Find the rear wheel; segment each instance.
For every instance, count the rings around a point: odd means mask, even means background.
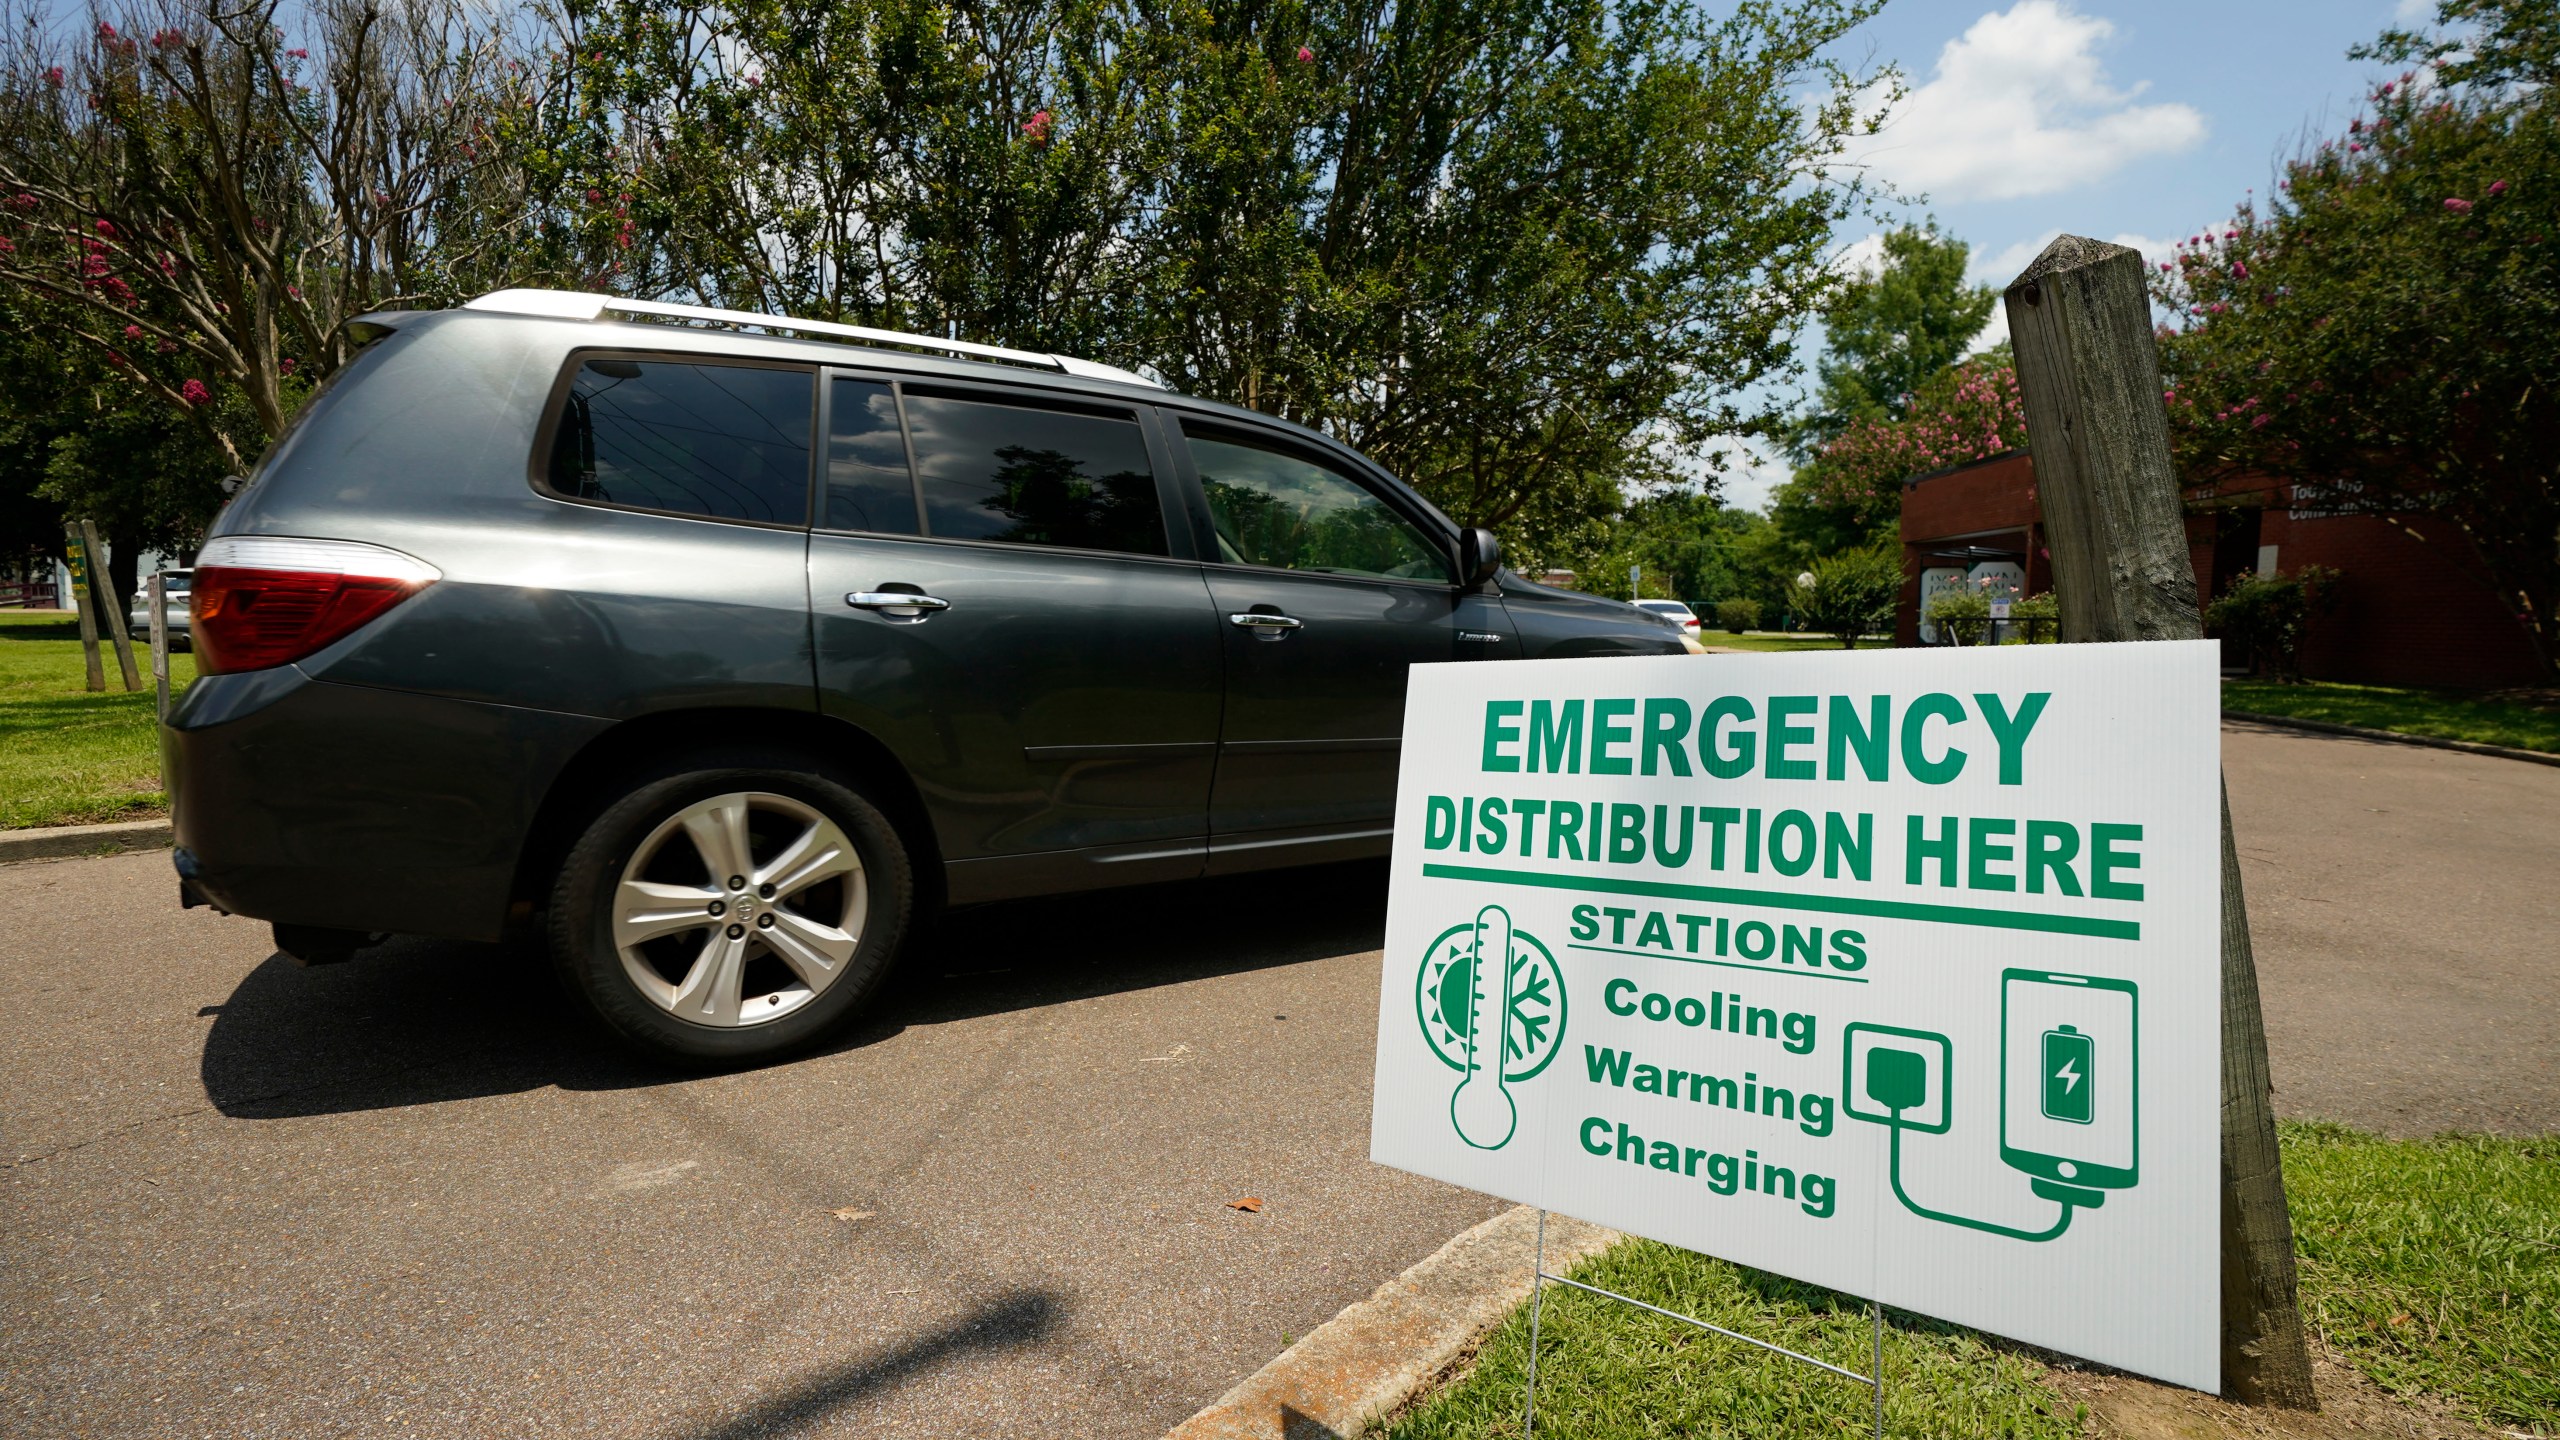
[[[854,790],[827,777],[769,765],[704,766],[640,785],[595,820],[562,865],[551,906],[552,953],[564,976],[611,1030],[656,1057],[699,1067],[769,1061],[816,1044],[851,1019],[888,970],[910,924],[913,884],[905,847],[883,813]]]

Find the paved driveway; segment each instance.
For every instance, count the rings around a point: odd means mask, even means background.
[[[165,854],[0,867],[0,1264],[0,1434],[17,1435],[1141,1436],[1161,1433],[1313,1326],[1496,1208],[1483,1198],[1368,1165],[1365,1152],[1383,870],[1363,867],[1007,908],[956,920],[871,1026],[829,1055],[748,1075],[678,1081],[631,1065],[572,1025],[545,985],[499,951],[413,942],[317,972],[271,957],[262,925],[176,909]],[[2259,944],[2280,1108],[2392,1130],[2560,1128],[2560,966],[2552,866],[2560,851],[2560,768],[2241,727],[2227,735],[2226,761]]]
[[[1305,1332],[1496,1208],[1484,1198],[1369,1165],[1365,1155],[1383,869],[1362,867],[987,913],[955,923],[876,1024],[830,1055],[753,1074],[679,1081],[632,1066],[573,1027],[543,986],[497,950],[411,942],[335,969],[304,971],[270,954],[263,925],[176,910],[165,854],[0,868],[0,1127],[9,1158],[0,1264],[0,1432],[11,1434],[720,1436],[810,1433],[951,1436],[1158,1435]]]
[[[2450,1128],[2526,1135],[2560,1132],[2560,767],[2412,746],[2235,723],[2225,726],[2225,767],[2259,964],[2279,1113],[2338,1120],[2390,1134],[2423,1135]]]

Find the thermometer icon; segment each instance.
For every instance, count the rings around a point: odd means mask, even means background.
[[[1461,1138],[1472,1147],[1493,1151],[1507,1143],[1516,1128],[1516,1107],[1502,1076],[1509,1046],[1513,994],[1511,917],[1498,905],[1481,909],[1473,929],[1473,950],[1469,965],[1469,1024],[1466,1039],[1465,1073],[1450,1102],[1451,1121]]]

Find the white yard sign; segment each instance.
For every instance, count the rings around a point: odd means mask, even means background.
[[[2218,1389],[2219,832],[2218,646],[2201,642],[1415,666],[1409,687],[1379,1032],[1371,1155],[1380,1162],[2200,1389]]]

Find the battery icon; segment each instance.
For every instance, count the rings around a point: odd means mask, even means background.
[[[2093,1042],[2090,1036],[2080,1033],[2073,1026],[2065,1025],[2042,1033],[2043,1114],[2052,1119],[2083,1125],[2093,1122]]]

